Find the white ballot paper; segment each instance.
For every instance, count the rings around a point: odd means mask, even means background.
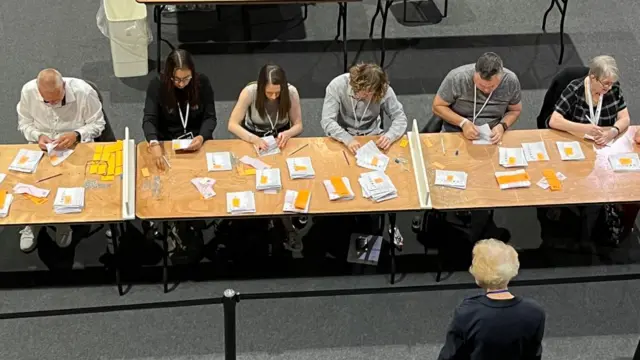
[[[540,141],[541,142],[526,143],[522,143],[522,147],[524,152],[525,159],[529,162],[538,161],[549,161],[549,156],[546,149],[544,142]]]
[[[608,159],[610,164],[612,168],[615,172],[633,172],[640,171],[640,159],[637,153],[625,153],[623,154],[615,154],[609,155]]]
[[[519,170],[499,172],[495,172],[495,175],[501,190],[529,187],[531,186],[529,175],[526,173],[524,169],[519,169]]]
[[[435,179],[434,184],[440,186],[450,187],[465,190],[467,183],[468,175],[466,172],[458,171],[436,170],[435,175]]]
[[[291,179],[304,179],[313,178],[315,175],[314,169],[313,169],[310,157],[300,157],[296,158],[286,158],[287,165]]]
[[[57,142],[55,141],[50,143],[46,144],[47,152],[52,165],[57,166],[69,157],[74,151],[73,149],[60,150],[56,150]]]
[[[175,139],[173,140],[172,141],[172,147],[174,151],[179,151],[187,149],[190,145],[192,141],[192,139]]]
[[[382,153],[378,148],[373,141],[369,141],[364,145],[357,150],[355,155],[356,159],[356,163],[358,166],[372,170],[385,171],[388,165],[389,161],[389,157]]]
[[[274,137],[275,136],[269,136],[263,137],[262,140],[266,142],[267,146],[268,147],[264,150],[260,150],[257,146],[254,146],[256,152],[260,157],[264,156],[273,155],[280,153],[280,150]]]
[[[82,211],[84,207],[84,203],[85,191],[84,187],[78,187],[74,188],[58,188],[58,190],[54,202],[54,211],[58,214],[78,213]]]
[[[485,123],[485,124],[476,127],[479,133],[479,137],[477,140],[473,140],[473,144],[478,145],[491,145],[491,138],[492,134],[491,129],[489,125]]]
[[[209,172],[214,171],[228,171],[232,170],[231,156],[230,152],[216,152],[212,153],[206,153],[207,163],[207,167]]]
[[[256,212],[255,203],[254,193],[251,191],[247,191],[243,192],[233,192],[227,193],[227,211],[232,214],[254,213]]]
[[[27,173],[32,173],[36,171],[39,161],[43,157],[44,153],[40,151],[20,149],[17,154],[13,161],[9,166],[9,170]]]
[[[292,190],[287,190],[285,194],[285,199],[283,208],[283,212],[307,213],[309,210],[311,195],[309,192],[304,192],[302,195],[300,192]],[[300,195],[304,198],[299,198]]]
[[[19,183],[14,186],[13,191],[16,194],[27,194],[40,198],[46,198],[50,192],[50,190],[39,188],[32,185],[22,184],[24,183]]]
[[[543,178],[539,180],[536,184],[541,188],[545,190],[547,190],[550,186],[546,178],[543,177]],[[557,176],[558,180],[563,181],[566,179],[566,176],[560,172],[556,172],[556,178]]]
[[[13,195],[11,194],[6,194],[4,203],[0,209],[0,218],[4,218],[8,216],[9,210],[13,199]]]
[[[275,168],[273,169],[264,169],[256,171],[256,190],[261,191],[276,190],[276,191],[281,189],[280,169]]]
[[[330,200],[352,200],[355,196],[352,189],[350,185],[349,179],[346,177],[333,177],[328,180],[324,180],[323,183],[328,194]]]
[[[254,168],[257,170],[268,169],[266,168],[271,168],[271,166],[259,160],[245,155],[243,157],[239,159],[240,161],[241,162]]]
[[[376,202],[380,202],[392,199],[398,197],[397,190],[389,177],[383,171],[374,171],[361,174],[358,181],[362,189],[362,194],[364,198],[371,199]]]
[[[524,167],[528,166],[525,156],[523,148],[511,148],[499,147],[499,164],[504,167]]]
[[[216,195],[215,191],[212,189],[215,184],[216,180],[210,178],[202,177],[198,177],[200,178],[195,178],[191,180],[192,183],[201,194],[205,200],[210,198]]]
[[[584,160],[585,156],[581,148],[580,143],[576,141],[568,142],[564,142],[558,141],[556,143],[562,160],[567,160],[565,161],[574,160]]]

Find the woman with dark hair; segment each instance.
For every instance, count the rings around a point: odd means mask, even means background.
[[[193,139],[187,151],[198,151],[206,140],[211,140],[217,122],[215,109],[214,94],[210,81],[204,74],[196,72],[192,56],[185,50],[179,49],[173,51],[169,54],[165,63],[165,69],[159,78],[154,78],[150,83],[147,89],[143,121],[143,130],[156,166],[164,171],[163,148],[158,141],[170,141],[176,139]]]
[[[257,82],[250,83],[242,91],[229,119],[228,130],[241,139],[255,145],[262,150],[268,147],[262,137],[271,135],[275,137],[280,148],[284,147],[289,139],[299,135],[303,130],[299,95],[296,88],[288,83],[284,70],[277,65],[267,64],[261,68]]]

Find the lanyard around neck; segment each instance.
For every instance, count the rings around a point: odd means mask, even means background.
[[[180,104],[178,103],[177,102],[178,110],[179,114],[183,128],[185,135],[187,132],[187,128],[189,113],[190,107],[188,101],[186,104],[186,116],[183,116],[183,114],[180,108]]]
[[[600,94],[598,103],[597,108],[594,115],[593,105],[593,101],[590,83],[590,79],[587,75],[586,82],[586,98],[589,109],[590,114],[589,121],[594,125],[598,125],[602,106],[603,94]]]
[[[477,118],[484,109],[488,103],[492,95],[493,91],[491,92],[480,109],[478,113],[476,113],[477,92],[477,88],[474,83],[474,102],[473,107],[474,105],[473,114],[473,119],[472,123],[474,123],[474,125]]]
[[[371,99],[369,99],[361,116],[359,121],[356,112],[356,106],[357,102],[354,102],[354,98],[352,96],[351,98],[351,103],[355,121],[355,125],[356,131],[359,127],[359,124],[363,119],[370,105],[371,101]],[[360,101],[359,99],[358,102]]]
[[[276,112],[276,119],[275,124],[272,120],[269,114],[269,113],[265,108],[265,113],[269,122],[271,126],[271,130],[274,131],[275,131],[276,126],[278,122],[279,116],[279,111]]]

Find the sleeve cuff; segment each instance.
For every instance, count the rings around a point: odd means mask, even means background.
[[[156,139],[151,139],[153,140],[149,140],[149,144],[151,145],[152,144],[157,144],[160,142]]]

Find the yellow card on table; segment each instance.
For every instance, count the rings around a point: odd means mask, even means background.
[[[39,198],[29,194],[23,194],[23,196],[27,199],[31,200],[34,203],[38,205],[45,203],[47,200],[47,198]]]
[[[240,206],[240,199],[236,197],[232,199],[232,207],[237,208]]]
[[[98,166],[98,170],[97,173],[101,175],[105,175],[107,172],[107,164],[101,164]]]
[[[511,175],[507,175],[501,176],[497,178],[498,183],[502,185],[507,184],[521,182],[530,180],[529,175],[526,173],[519,173],[521,174]]]
[[[545,157],[543,153],[537,153],[537,160],[545,160]]]
[[[446,167],[445,166],[438,162],[434,162],[432,163],[433,167],[440,169],[441,170],[442,170]]]
[[[150,175],[148,168],[143,168],[142,167],[141,172],[144,178],[145,177],[149,177]]]
[[[72,196],[68,195],[67,195],[65,196],[64,197],[63,202],[66,206],[67,205],[71,204],[72,200]]]
[[[112,153],[105,150],[101,156],[100,161],[108,162]]]
[[[90,174],[97,174],[98,170],[98,164],[93,164],[92,166],[91,164],[90,170]]]
[[[19,160],[19,164],[24,164],[29,161],[29,157],[27,156],[22,156]]]
[[[509,157],[508,160],[508,164],[510,165],[514,165],[516,162],[516,158],[514,157]]]
[[[7,191],[5,190],[1,190],[0,193],[0,207],[3,207],[6,199]]]
[[[115,160],[115,153],[112,153],[109,160],[108,164],[107,175],[111,176],[115,174],[115,169],[116,165]]]
[[[101,181],[112,181],[114,180],[114,176],[112,175],[104,175],[106,176],[101,176]]]
[[[409,143],[407,139],[406,138],[402,138],[400,142],[399,143],[400,147],[405,148],[408,144]]]
[[[255,175],[256,173],[256,169],[254,168],[248,168],[250,169],[245,169],[243,173],[243,175],[247,176],[248,175]]]
[[[122,166],[118,166],[117,168],[116,166],[115,175],[117,176],[122,174],[123,170],[122,171]]]
[[[175,150],[180,149],[180,143],[174,143],[173,145],[173,149]]]
[[[619,161],[620,165],[627,166],[632,164],[632,159],[630,158],[619,158]]]
[[[122,149],[122,148],[121,144],[119,149],[118,147],[118,143],[115,144],[105,145],[103,149],[103,154],[105,153],[109,154],[117,151]]]
[[[98,151],[99,150],[96,150],[93,155],[92,161],[97,161],[101,160],[102,152],[102,150]],[[101,146],[102,148],[102,145]]]
[[[261,184],[265,184],[268,183],[268,177],[263,175],[264,176],[261,176],[260,182]]]
[[[302,165],[294,165],[294,170],[297,171],[303,171],[307,170],[307,167]]]
[[[310,194],[310,190],[303,190],[299,191],[297,196],[294,202],[294,207],[298,209],[305,209],[309,199]]]
[[[121,140],[117,140],[115,148],[116,151],[122,151],[123,149],[123,141]]]
[[[564,151],[567,156],[571,156],[575,153],[574,152],[572,147],[566,147],[565,146]]]
[[[562,186],[560,181],[557,177],[556,172],[552,169],[544,169],[542,172],[544,177],[549,185],[551,190],[554,191],[561,190]]]
[[[340,177],[332,177],[331,176],[330,181],[337,195],[342,196],[346,196],[350,194],[348,189],[344,183],[342,178]]]
[[[96,145],[94,156],[97,152],[97,154],[102,153],[102,152],[104,149],[104,145]]]
[[[122,152],[120,149],[116,154],[116,167],[121,166],[122,166]]]

